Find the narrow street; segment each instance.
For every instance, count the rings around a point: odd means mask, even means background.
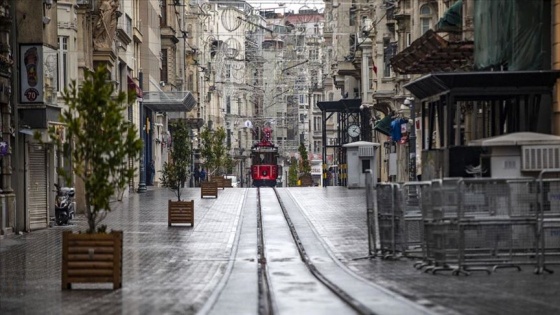
[[[114,202],[115,209],[105,221],[109,228],[124,230],[123,289],[113,291],[111,285],[75,285],[73,290],[61,290],[61,231],[66,230],[83,230],[86,224],[82,217],[76,219],[73,226],[52,228],[0,240],[0,314],[193,314],[257,314],[258,306],[257,276],[256,189],[224,189],[218,199],[200,199],[198,189],[185,189],[185,198],[195,200],[195,227],[167,226],[167,200],[174,197],[170,191],[154,187],[145,194],[133,194],[122,202]],[[309,258],[321,273],[377,314],[420,314],[425,312],[439,314],[557,314],[560,310],[560,303],[557,298],[560,281],[557,274],[534,275],[528,267],[520,272],[505,270],[490,275],[474,274],[468,277],[458,277],[445,274],[433,276],[414,269],[410,260],[355,259],[367,254],[367,235],[364,190],[339,187],[278,189]],[[301,261],[287,228],[277,205],[267,204],[273,195],[263,190],[263,223],[269,267],[278,313],[355,314],[352,310],[336,312],[320,303],[311,303],[302,297],[302,285],[292,286],[294,276],[285,277],[301,267],[292,266]],[[328,294],[309,290],[319,302]],[[298,274],[296,283],[311,282]]]

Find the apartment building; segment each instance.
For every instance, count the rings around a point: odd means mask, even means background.
[[[144,165],[154,159],[158,168],[166,159],[166,144],[170,138],[167,126],[169,112],[189,112],[197,103],[185,86],[186,77],[183,45],[177,45],[183,37],[184,23],[183,1],[133,0],[34,0],[12,1],[5,0],[0,3],[0,18],[5,19],[0,29],[6,36],[2,37],[5,56],[0,62],[6,62],[0,73],[0,86],[4,87],[0,96],[0,104],[6,107],[2,112],[3,139],[7,152],[3,158],[0,227],[2,235],[18,231],[30,231],[48,227],[54,214],[54,195],[52,191],[55,183],[62,183],[56,168],[70,168],[70,162],[57,154],[57,149],[48,142],[47,129],[53,125],[60,133],[61,137],[65,136],[64,126],[58,123],[58,116],[65,108],[61,94],[70,82],[83,80],[84,74],[100,65],[106,65],[110,73],[107,83],[122,91],[134,90],[139,98],[123,115],[136,124],[144,141],[146,150],[141,159],[130,158],[128,166],[138,168],[138,175],[120,195],[145,191],[147,169]],[[78,212],[83,208],[84,185],[75,178],[76,197]],[[35,140],[35,134],[41,135],[41,141]],[[14,67],[26,70],[14,72]]]

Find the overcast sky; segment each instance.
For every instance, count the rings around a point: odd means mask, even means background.
[[[278,9],[277,12],[281,12],[284,7],[286,11],[291,10],[297,13],[301,8],[318,9],[322,9],[324,6],[324,2],[320,0],[290,0],[286,1],[278,0],[245,0],[249,3],[255,8],[268,9]],[[280,6],[279,4],[284,4],[284,6]]]

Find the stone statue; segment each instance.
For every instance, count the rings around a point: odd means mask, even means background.
[[[93,30],[93,39],[94,49],[104,49],[111,48],[113,39],[116,33],[119,3],[119,0],[99,0],[98,7],[97,17],[95,20]]]

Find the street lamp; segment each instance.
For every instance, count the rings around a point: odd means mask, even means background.
[[[141,98],[139,102],[139,126],[140,138],[142,142],[142,150],[140,155],[139,164],[140,179],[137,191],[139,193],[143,193],[147,191],[146,182],[145,154],[145,128],[144,130],[145,125],[143,105],[143,99]],[[138,75],[140,88],[143,92],[143,72],[139,71]]]
[[[404,100],[403,105],[407,106],[410,110],[410,118],[412,123],[409,140],[409,153],[410,157],[409,172],[409,181],[417,181],[416,174],[417,174],[416,167],[416,133],[415,131],[416,127],[415,122],[415,118],[414,98],[408,97]]]
[[[189,131],[189,135],[191,142],[191,147],[190,145],[191,153],[191,161],[190,172],[189,187],[195,187],[196,184],[194,178],[194,168],[195,164],[194,149],[194,133],[192,128],[190,128]]]

